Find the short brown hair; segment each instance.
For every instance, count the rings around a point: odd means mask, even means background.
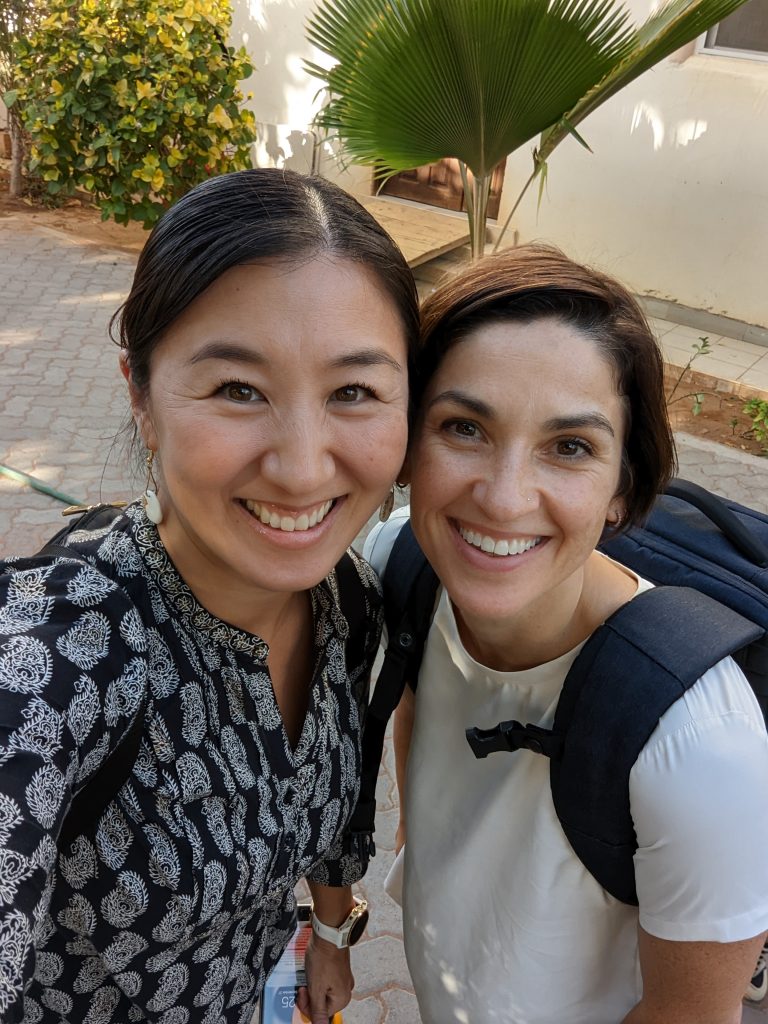
[[[527,322],[552,317],[582,332],[592,340],[614,368],[617,392],[624,399],[627,415],[620,489],[628,510],[622,529],[643,521],[676,468],[676,454],[665,403],[662,354],[638,303],[625,287],[607,275],[571,260],[555,247],[529,243],[486,258],[435,290],[424,302],[421,313],[421,330],[414,377],[414,404],[417,414],[424,392],[446,353],[475,329],[487,323],[508,320]]]

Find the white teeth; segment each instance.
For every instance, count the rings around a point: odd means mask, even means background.
[[[541,537],[524,539],[498,540],[464,528],[459,526],[459,533],[466,542],[486,553],[490,553],[496,556],[518,555],[538,545],[542,541]]]
[[[261,506],[258,502],[248,499],[243,502],[246,508],[258,519],[264,524],[284,532],[304,532],[319,524],[325,517],[333,506],[333,501],[327,501],[315,509],[309,514],[303,513],[296,517],[288,515],[281,515],[276,512],[270,512],[266,506]]]

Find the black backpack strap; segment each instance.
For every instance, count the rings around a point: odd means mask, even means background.
[[[63,557],[82,560],[82,556],[74,549],[65,543],[67,537],[74,532],[83,529],[98,529],[110,525],[121,513],[121,507],[105,504],[98,504],[90,507],[75,519],[71,521],[50,538],[40,550],[31,556],[20,558],[15,558],[7,564],[12,568],[22,570],[39,567],[40,558],[52,558]]]
[[[97,504],[88,508],[55,534],[34,557],[62,557],[75,558],[79,557],[76,551],[64,543],[67,537],[74,532],[86,529],[99,529],[111,525],[121,514],[122,508],[108,504]]]
[[[367,620],[365,599],[361,600],[363,587],[353,558],[346,552],[336,567],[340,609],[347,621],[349,629],[345,655],[346,665],[361,664],[365,656],[365,648],[368,632],[366,626]],[[365,864],[375,851],[372,840],[372,830],[360,830],[355,823],[354,812],[344,832],[344,846]],[[366,778],[366,747],[363,741],[362,766],[362,779]],[[378,772],[378,764],[373,771]]]
[[[417,542],[409,519],[403,525],[396,538],[382,578],[387,638],[384,666],[388,666],[387,672],[382,668],[372,704],[375,715],[387,721],[397,705],[407,682],[415,691],[424,650],[432,620],[439,581]]]
[[[364,659],[367,636],[367,617],[364,587],[352,556],[347,552],[342,557],[335,568],[339,597],[339,605],[348,625],[348,637],[345,656],[347,665],[362,664]]]
[[[94,775],[73,798],[59,834],[58,844],[61,849],[67,849],[76,837],[92,828],[109,804],[117,795],[131,774],[139,752],[148,700],[148,689],[131,725]],[[121,513],[121,508],[100,503],[89,508],[53,536],[36,555],[24,562],[39,564],[39,559],[63,557],[83,560],[77,549],[63,543],[70,534],[85,529],[100,529],[110,525]],[[23,568],[23,563],[17,560],[12,566]]]
[[[699,510],[711,521],[744,557],[757,567],[768,568],[768,549],[761,539],[754,531],[750,531],[735,514],[723,499],[695,483],[674,477],[667,485],[665,493],[686,502]]]
[[[554,806],[563,830],[577,856],[602,887],[621,902],[637,905],[633,858],[637,845],[629,800],[629,773],[664,712],[712,666],[762,637],[764,629],[695,589],[678,587],[657,587],[642,593],[616,611],[586,642],[565,678],[551,730],[510,720],[488,730],[467,729],[467,738],[477,758],[496,751],[527,749],[550,757],[550,779]]]
[[[432,618],[438,581],[419,546],[408,520],[401,529],[395,541],[382,579],[388,640],[383,662],[368,710],[363,734],[361,790],[348,830],[359,837],[360,842],[369,846],[371,855],[376,854],[373,839],[376,804],[376,785],[388,722],[399,702],[407,681],[415,689],[420,665]]]
[[[624,903],[637,905],[633,860],[637,844],[629,803],[629,774],[664,712],[712,666],[762,636],[763,629],[698,591],[689,588],[659,587],[643,592],[614,613],[587,641],[566,678],[556,711],[552,731],[563,738],[562,755],[550,763],[551,786],[555,810],[568,839],[579,858],[604,889]]]

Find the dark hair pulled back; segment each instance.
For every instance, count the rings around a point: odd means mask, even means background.
[[[418,332],[418,302],[412,274],[398,247],[370,213],[348,193],[324,179],[269,167],[235,172],[207,180],[182,197],[155,226],[139,258],[130,294],[113,318],[110,332],[119,324],[118,343],[125,352],[134,388],[141,394],[148,389],[151,355],[172,322],[224,272],[235,266],[260,261],[301,262],[322,254],[348,259],[370,269],[399,312],[405,332],[410,358]]]

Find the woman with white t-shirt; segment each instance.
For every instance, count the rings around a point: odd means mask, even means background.
[[[733,1024],[741,1019],[741,998],[768,926],[768,741],[759,707],[744,677],[730,657],[715,665],[664,714],[631,771],[628,796],[638,844],[634,862],[639,908],[621,904],[600,887],[572,850],[552,807],[548,759],[527,751],[476,760],[463,735],[467,727],[514,719],[550,728],[563,680],[584,642],[607,617],[651,584],[595,550],[602,535],[642,521],[672,473],[676,455],[665,408],[662,357],[636,302],[621,285],[545,246],[524,246],[481,262],[434,293],[425,303],[416,369],[415,426],[406,474],[411,486],[411,521],[417,539],[442,583],[415,693],[408,688],[396,715],[395,744],[401,800],[398,867],[404,864],[403,905],[406,952],[424,1024],[694,1024]],[[408,509],[371,533],[365,554],[381,573]]]

